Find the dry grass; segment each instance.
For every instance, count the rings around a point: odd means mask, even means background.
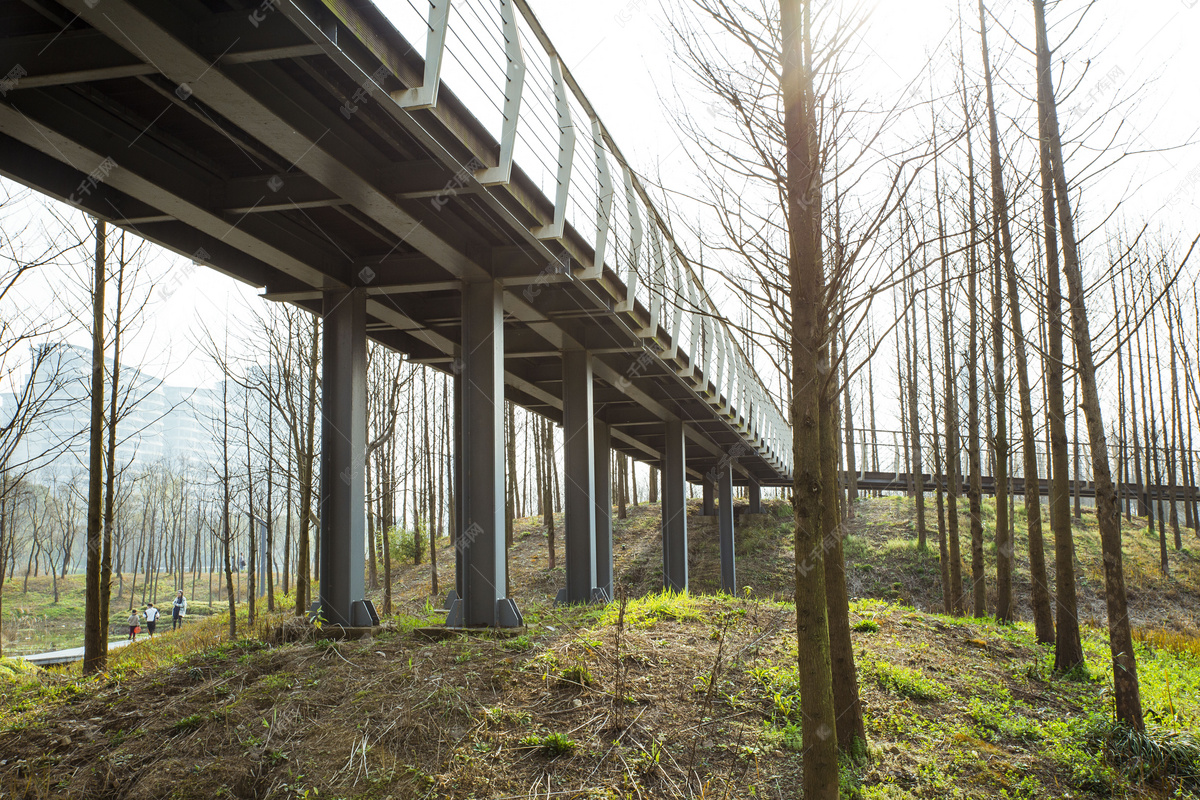
[[[745,597],[659,594],[623,597],[607,607],[558,608],[547,602],[559,576],[545,569],[545,534],[530,521],[518,527],[512,579],[531,627],[518,638],[460,637],[433,643],[411,635],[413,626],[441,618],[440,606],[415,591],[378,637],[353,642],[287,641],[269,629],[281,620],[266,619],[243,639],[230,643],[222,619],[194,621],[184,633],[142,640],[113,659],[110,674],[88,680],[65,674],[0,684],[0,798],[362,798],[796,798],[804,759],[798,712],[794,616],[786,604]],[[871,747],[870,763],[844,768],[844,796],[876,800],[900,798],[1188,797],[1184,785],[1134,783],[1106,761],[1095,733],[1111,715],[1111,694],[1102,668],[1105,643],[1089,633],[1087,647],[1098,680],[1066,681],[1051,676],[1047,651],[1034,643],[1028,627],[942,617],[893,602],[864,598],[853,605],[854,638]],[[1197,726],[1200,668],[1194,642],[1170,627],[1141,633],[1146,707],[1177,729]],[[894,502],[861,520],[881,529],[859,556],[891,592],[916,592],[924,579],[903,569],[928,568],[927,557],[908,544]],[[619,584],[646,585],[657,543],[653,511],[643,510],[617,527]],[[759,593],[771,594],[768,576],[789,567],[777,554],[780,526],[768,519],[741,563],[761,565]],[[426,566],[401,568],[397,578],[414,590],[429,578]],[[713,556],[697,549],[698,564]]]

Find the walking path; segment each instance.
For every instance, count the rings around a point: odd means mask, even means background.
[[[50,666],[71,663],[82,660],[84,655],[84,647],[79,647],[16,657],[27,661],[38,666]],[[128,639],[109,641],[107,649],[111,650],[126,646],[131,643]]]

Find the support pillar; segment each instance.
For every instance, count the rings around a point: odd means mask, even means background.
[[[685,591],[688,587],[688,562],[686,504],[687,488],[685,474],[685,446],[682,420],[672,419],[665,423],[665,443],[662,462],[662,487],[663,574],[665,588],[675,591]]]
[[[723,591],[731,595],[737,594],[733,503],[732,465],[727,462],[717,475],[718,493],[718,516],[721,569],[721,586]]]
[[[564,499],[564,544],[566,564],[566,588],[559,592],[558,601],[569,603],[585,603],[593,600],[593,591],[597,586],[596,552],[595,453],[593,422],[593,381],[591,355],[585,350],[573,349],[563,352]]]
[[[322,619],[326,624],[354,627],[372,626],[379,621],[373,607],[364,597],[366,394],[365,292],[355,289],[326,292],[323,299],[322,364],[322,428],[321,432],[319,546],[320,567],[318,597],[312,608],[313,617]]]
[[[452,600],[446,623],[451,627],[516,627],[524,623],[515,603],[505,596],[506,574],[503,421],[503,290],[497,282],[465,283],[462,294],[462,340],[456,428],[462,458],[455,471],[461,480],[456,548],[461,565],[458,589],[460,597]]]
[[[748,513],[755,514],[762,514],[761,493],[761,487],[758,483],[750,482],[748,489],[748,494],[749,504]]]
[[[611,441],[609,426],[597,418],[593,423],[594,439],[595,555],[597,599],[602,590],[604,602],[613,599],[613,557],[612,524]]]
[[[711,517],[716,515],[714,500],[714,485],[706,477],[702,482],[703,497],[702,506],[702,516]]]

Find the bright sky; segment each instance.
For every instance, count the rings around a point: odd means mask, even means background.
[[[627,157],[644,173],[657,172],[686,191],[696,186],[669,111],[682,73],[673,58],[659,0],[529,0],[565,61]],[[1200,66],[1200,0],[1140,0],[1136,2],[1098,2],[1083,27],[1096,35],[1074,39],[1066,74],[1076,75],[1087,56],[1093,61],[1075,94],[1064,102],[1063,121],[1074,131],[1116,100],[1134,94],[1137,105],[1124,121],[1138,148],[1165,148],[1196,137]],[[954,6],[939,0],[912,0],[902,3],[879,0],[862,38],[854,83],[864,94],[889,99],[905,89],[924,67],[930,53],[939,70],[954,70],[951,42],[938,42],[953,28]],[[217,329],[224,314],[239,315],[254,299],[254,292],[201,267],[186,274],[170,297],[157,302],[151,334],[142,338],[142,359],[156,372],[170,372],[170,382],[185,384],[213,379],[214,373],[192,352],[200,319]],[[1200,226],[1200,147],[1138,157],[1121,165],[1103,185],[1104,206],[1125,194],[1131,215],[1160,220],[1190,240]],[[992,4],[995,15],[1019,37],[1027,34],[1032,12],[1025,0],[1001,0]],[[994,61],[1014,48],[994,25],[990,31]],[[968,68],[978,69],[979,54],[973,27],[968,22]],[[1032,81],[1032,73],[1012,63],[1011,79]],[[1063,0],[1051,19],[1057,19],[1074,0]],[[696,96],[684,87],[683,96]]]

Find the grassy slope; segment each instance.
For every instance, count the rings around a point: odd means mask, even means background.
[[[528,520],[519,525],[512,554],[513,584],[531,627],[518,638],[462,637],[434,643],[412,636],[413,627],[441,618],[435,604],[415,598],[428,591],[428,566],[399,569],[396,595],[408,598],[382,634],[368,641],[279,643],[264,624],[251,639],[229,643],[221,619],[195,621],[188,632],[138,644],[116,655],[109,675],[90,680],[54,675],[0,677],[0,797],[416,797],[796,797],[803,748],[796,719],[794,619],[788,608],[790,542],[786,522],[765,515],[740,520],[739,576],[752,597],[700,596],[718,582],[715,523],[692,517],[692,598],[651,596],[599,608],[556,609],[548,602],[562,575],[546,568],[545,533]],[[1002,626],[926,613],[941,602],[936,557],[909,545],[911,505],[890,498],[863,502],[848,552],[856,646],[873,760],[845,771],[846,792],[869,798],[940,797],[1189,797],[1160,784],[1134,784],[1106,761],[1098,732],[1111,712],[1106,644],[1096,629],[1086,628],[1090,675],[1064,681],[1049,674],[1050,652],[1034,643],[1028,625]],[[1150,641],[1138,645],[1144,704],[1165,726],[1187,730],[1200,726],[1200,647],[1185,629],[1196,624],[1196,561],[1188,552],[1174,556],[1174,579],[1159,579],[1141,566],[1157,562],[1154,541],[1134,531],[1127,540],[1136,616]],[[641,509],[617,526],[617,574],[628,598],[660,583],[656,509]],[[1085,609],[1093,601],[1098,560],[1086,519],[1077,532]],[[441,575],[452,574],[452,550],[439,552]]]

